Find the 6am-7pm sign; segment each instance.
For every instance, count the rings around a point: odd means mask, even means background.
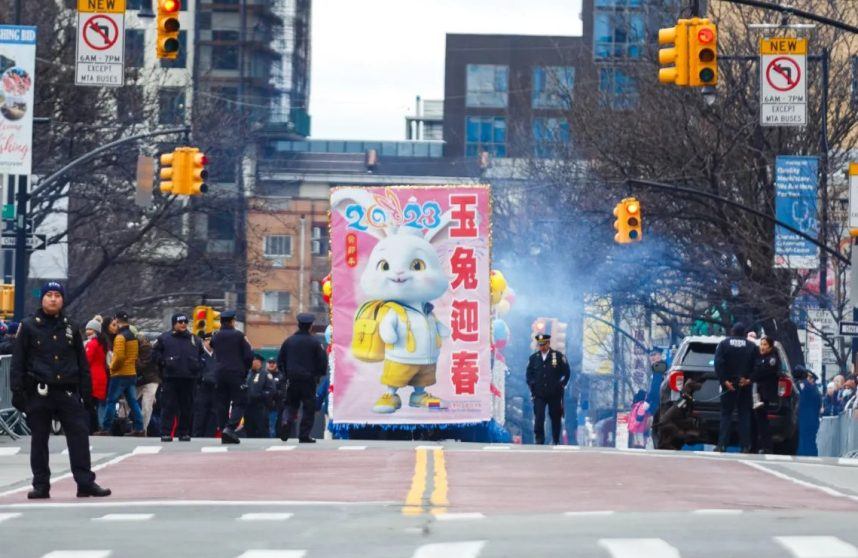
[[[805,126],[807,122],[807,74],[806,70],[807,50],[807,38],[776,37],[760,39],[760,68],[761,72],[760,101],[760,120],[762,126]]]
[[[124,23],[126,4],[125,0],[78,0],[78,25],[75,80],[75,85],[119,87],[124,84]]]

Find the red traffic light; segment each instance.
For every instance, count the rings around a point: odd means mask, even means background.
[[[203,320],[206,318],[207,314],[206,310],[201,310],[197,312],[196,317],[197,320]]]
[[[712,42],[715,38],[715,34],[713,30],[709,28],[703,27],[698,32],[698,40],[700,43],[707,44]]]
[[[181,9],[181,5],[180,0],[160,0],[160,7],[162,11],[173,13],[171,12],[177,12]]]

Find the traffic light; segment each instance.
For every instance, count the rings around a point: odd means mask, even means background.
[[[157,23],[157,33],[156,54],[159,59],[175,59],[178,57],[180,45],[179,40],[179,33],[180,27],[179,16],[179,12],[181,8],[181,0],[158,0]]]
[[[212,307],[208,307],[208,311],[206,319],[206,333],[212,333],[221,329],[221,325],[220,318],[221,313],[216,311]]]
[[[188,170],[189,175],[187,179],[188,191],[188,195],[199,195],[206,192],[208,187],[205,181],[208,176],[208,170],[205,168],[208,163],[208,159],[204,153],[200,152],[198,148],[190,148],[189,152],[190,164]]]
[[[717,85],[718,78],[717,59],[717,27],[707,19],[693,18],[688,30],[689,85],[697,87]]]
[[[202,306],[196,306],[193,311],[193,333],[198,336],[202,336],[202,334],[206,332],[207,324],[207,319],[209,307],[200,305]]]
[[[613,214],[617,218],[614,223],[614,227],[617,232],[614,238],[617,243],[624,244],[636,242],[642,240],[642,217],[640,204],[636,198],[631,197],[624,199],[616,205]]]
[[[2,284],[0,287],[0,312],[5,316],[10,316],[14,314],[15,285],[9,284]]]
[[[159,188],[162,194],[172,194],[176,189],[174,179],[178,178],[175,171],[174,164],[178,162],[175,152],[160,154],[159,163],[160,167],[159,172]]]
[[[681,86],[687,86],[689,82],[689,70],[688,29],[689,19],[680,19],[675,27],[659,29],[658,40],[659,45],[674,45],[671,47],[659,49],[659,64],[666,67],[659,69],[659,82],[664,83],[671,83]]]

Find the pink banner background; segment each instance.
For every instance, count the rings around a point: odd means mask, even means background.
[[[331,412],[334,423],[385,424],[431,424],[480,422],[492,419],[491,371],[490,290],[489,286],[491,231],[489,185],[467,186],[336,188],[332,193],[331,228],[332,276],[332,321],[333,351]],[[446,328],[453,329],[451,321],[454,300],[478,303],[477,320],[478,340],[469,342],[444,337],[437,361],[436,383],[426,389],[444,402],[446,409],[411,408],[408,402],[414,388],[408,386],[398,389],[403,407],[390,415],[373,412],[374,403],[387,390],[381,382],[383,362],[363,362],[353,357],[351,349],[356,311],[365,301],[377,299],[363,292],[360,281],[373,249],[381,240],[372,234],[380,229],[393,232],[381,224],[402,223],[404,228],[430,233],[448,216],[453,223],[430,240],[448,279],[446,293],[429,302],[434,306],[434,315]],[[456,393],[453,373],[453,354],[464,351],[477,353],[478,376],[472,393]],[[454,274],[450,260],[457,248],[473,250],[476,259],[475,284],[469,289],[461,282],[453,289]],[[451,230],[462,231],[464,213],[451,211],[451,196],[473,196],[477,237],[473,238],[450,238]],[[347,254],[348,247],[356,245],[356,253]],[[368,219],[378,223],[374,230]],[[420,227],[405,227],[410,222]],[[457,376],[461,390],[461,376]]]

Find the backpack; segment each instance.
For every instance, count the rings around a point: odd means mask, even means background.
[[[366,362],[379,362],[384,361],[385,349],[389,347],[382,339],[379,331],[381,322],[389,311],[394,311],[406,325],[407,336],[406,341],[406,349],[410,352],[416,351],[416,342],[411,327],[407,312],[403,306],[393,301],[373,300],[365,303],[360,307],[355,316],[351,349],[352,355],[359,360]]]

